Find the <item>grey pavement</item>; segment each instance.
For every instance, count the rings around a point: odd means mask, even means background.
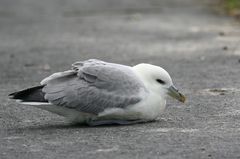
[[[140,158],[182,159],[187,158],[240,158],[240,28],[240,24],[227,16],[218,14],[214,11],[215,7],[212,2],[195,0],[56,0],[0,0],[0,155],[0,159],[27,158],[53,158],[62,159],[85,158],[94,159],[115,158],[119,159]],[[33,107],[20,105],[8,99],[8,93],[30,86],[38,85],[40,80],[54,72],[69,69],[72,62],[93,58],[125,64],[133,65],[143,62],[162,66],[170,73],[176,84],[188,97],[187,104],[182,104],[169,98],[166,111],[159,118],[157,122],[127,126],[86,127],[73,125],[67,122],[61,117]]]

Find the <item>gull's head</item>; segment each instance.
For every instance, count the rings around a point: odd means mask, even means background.
[[[146,87],[153,92],[165,97],[168,95],[182,102],[185,102],[185,96],[181,93],[178,90],[174,85],[170,76],[168,72],[164,69],[158,66],[153,65],[149,64],[141,63],[143,64],[139,64],[133,67],[135,71],[141,78]]]

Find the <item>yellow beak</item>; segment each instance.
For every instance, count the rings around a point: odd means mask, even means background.
[[[178,89],[174,86],[170,86],[168,89],[168,95],[178,100],[179,101],[184,103],[186,99],[186,97],[178,91]]]

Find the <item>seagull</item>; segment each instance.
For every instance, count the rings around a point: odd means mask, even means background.
[[[115,124],[125,125],[153,121],[163,112],[166,106],[166,99],[168,95],[184,103],[185,101],[185,96],[174,86],[171,78],[168,72],[161,67],[144,63],[138,64],[133,67],[119,64],[111,63],[95,59],[90,59],[88,60],[75,62],[70,70],[55,73],[46,78],[41,81],[39,86],[32,87],[24,90],[9,94],[10,98],[17,100],[20,104],[29,105],[66,117],[70,121],[85,124],[92,126]]]

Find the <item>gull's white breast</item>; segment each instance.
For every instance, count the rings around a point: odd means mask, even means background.
[[[134,105],[131,105],[124,109],[119,108],[115,108],[107,109],[101,113],[99,114],[97,118],[106,119],[113,119],[132,120],[142,119],[145,120],[153,120],[157,118],[164,110],[166,105],[166,100],[161,97],[158,95],[152,92],[149,92],[147,96],[140,102]]]
[[[150,92],[148,96],[144,100],[129,108],[129,110],[134,112],[138,112],[139,116],[139,118],[143,119],[152,120],[156,119],[164,110],[166,106],[166,100],[161,97],[153,92]]]

